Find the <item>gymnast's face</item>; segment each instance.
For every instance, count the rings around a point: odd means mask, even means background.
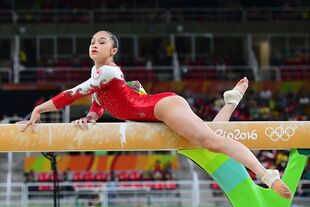
[[[101,63],[106,61],[108,58],[112,58],[113,60],[113,57],[116,53],[117,52],[117,48],[113,48],[113,41],[111,38],[110,34],[104,31],[100,31],[96,33],[95,33],[91,40],[91,42],[89,48],[89,55],[91,59],[97,63]]]

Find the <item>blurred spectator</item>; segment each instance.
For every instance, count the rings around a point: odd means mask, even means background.
[[[115,171],[113,170],[111,170],[109,178],[109,181],[113,182],[114,181],[118,181],[118,178]]]
[[[33,170],[28,171],[30,172],[26,172],[24,173],[25,179],[25,183],[34,182],[36,181],[35,174]]]
[[[272,169],[276,168],[274,160],[275,160],[275,154],[273,150],[263,150],[265,151],[260,151],[257,156],[262,163],[263,166],[268,169]]]
[[[308,96],[305,92],[301,94],[299,98],[298,103],[301,105],[309,106],[310,101],[309,96],[309,94]]]
[[[299,102],[297,109],[297,117],[298,115],[300,116],[296,119],[302,121],[306,121],[307,119],[307,114],[309,114],[310,112],[310,102],[309,95],[306,94],[306,92],[301,93],[298,99],[298,104]]]
[[[255,120],[259,120],[260,115],[260,111],[256,101],[255,99],[250,99],[247,104],[249,109],[250,116],[250,120],[255,121]]]
[[[72,174],[70,169],[69,168],[67,169],[64,171],[63,170],[62,177],[62,181],[66,182],[67,181],[72,181]]]
[[[23,70],[27,64],[28,58],[26,51],[24,48],[21,48],[19,52],[19,59],[20,69]]]
[[[227,68],[226,64],[223,58],[219,58],[216,62],[215,64],[218,76],[219,79],[222,80],[227,78],[225,78],[226,74],[225,73]]]
[[[32,183],[37,181],[36,178],[35,174],[33,170],[28,171],[30,172],[25,172],[24,175],[25,179],[25,183]],[[30,185],[28,187],[28,191],[36,191],[38,190],[38,186]]]
[[[263,121],[272,121],[273,118],[271,112],[270,108],[267,106],[262,106],[260,109],[260,120]]]
[[[153,172],[151,171],[144,171],[142,176],[143,178],[143,180],[147,181],[151,181],[153,178]]]
[[[183,96],[191,107],[193,109],[195,106],[195,99],[194,94],[191,90],[187,89],[185,89],[185,90],[182,96]]]
[[[267,104],[269,100],[270,100],[272,96],[272,92],[271,91],[268,87],[264,87],[259,93],[259,97],[262,104]]]
[[[146,59],[146,61],[145,66],[146,70],[152,70],[153,66],[152,58],[149,54]]]
[[[275,151],[275,164],[277,167],[277,168],[280,172],[284,172],[285,168],[286,168],[289,157],[287,152],[283,151]]]
[[[154,164],[153,175],[153,179],[156,180],[162,180],[163,176],[163,171],[162,169],[160,160],[156,160]]]
[[[224,101],[222,97],[218,92],[215,96],[215,99],[213,103],[213,106],[216,112],[220,111],[220,110],[224,104]]]
[[[174,179],[172,165],[170,161],[167,161],[164,166],[163,171],[163,180],[172,180]]]

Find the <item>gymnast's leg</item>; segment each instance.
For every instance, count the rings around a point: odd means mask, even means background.
[[[211,151],[225,154],[230,157],[238,161],[254,172],[259,178],[263,177],[267,171],[248,148],[247,148],[241,143],[234,140],[222,137],[214,133],[211,128],[192,111],[185,99],[179,96],[169,96],[159,101],[156,105],[154,111],[156,118],[162,121],[173,130],[180,135],[194,142]],[[288,198],[292,197],[290,191],[286,185],[280,179],[272,184],[272,189],[284,197]],[[234,109],[229,106],[224,106],[219,115],[213,121],[227,120],[230,116]],[[243,87],[236,85],[236,90],[243,94],[247,87]]]
[[[221,110],[218,113],[213,120],[213,122],[228,121],[229,121],[232,114],[236,108],[237,106],[237,104],[233,104],[225,103],[225,104]],[[241,92],[242,96],[244,94],[248,86],[248,80],[245,78],[243,78],[237,83],[234,89],[235,89]],[[282,184],[283,186],[283,182],[282,180],[278,180],[272,184],[272,188],[277,189],[281,189]]]

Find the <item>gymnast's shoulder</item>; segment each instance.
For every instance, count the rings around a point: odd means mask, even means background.
[[[115,64],[114,65],[110,64],[108,65],[104,65],[98,68],[95,67],[97,66],[93,66],[92,71],[92,78],[95,79],[105,80],[105,82],[109,81],[114,78],[117,78],[123,80],[124,78],[123,72],[121,71],[120,67]]]

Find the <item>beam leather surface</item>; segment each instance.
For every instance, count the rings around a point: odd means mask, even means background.
[[[46,151],[132,151],[163,150],[193,149],[201,148],[186,139],[179,136],[161,123],[120,122],[118,123],[105,123],[89,124],[89,129],[81,129],[70,123],[36,124],[34,133],[29,127],[26,132],[21,132],[23,125],[19,124],[0,124],[0,152],[24,152],[35,151],[39,152]],[[310,149],[310,122],[306,121],[280,121],[277,122],[206,122],[217,134],[227,138],[234,139],[243,143],[248,147],[252,149],[282,149],[299,148]]]

